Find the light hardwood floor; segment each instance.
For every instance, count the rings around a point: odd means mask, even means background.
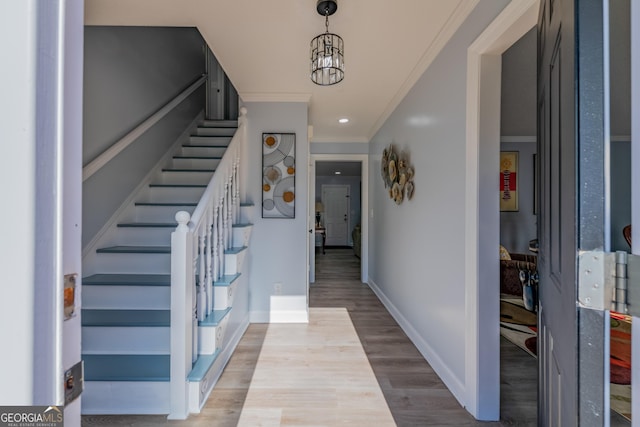
[[[317,255],[316,283],[311,286],[310,305],[314,307],[336,307],[343,306],[347,308],[396,422],[397,426],[456,426],[479,425],[536,425],[537,361],[516,346],[505,340],[501,340],[501,422],[488,423],[476,421],[457,401],[442,382],[370,288],[359,280],[359,260],[352,251],[339,249],[328,249],[326,255]]]
[[[481,423],[474,420],[458,403],[367,285],[359,281],[359,261],[350,249],[327,249],[326,255],[317,254],[316,283],[310,287],[310,307],[345,308],[348,314],[395,423],[399,426],[536,425],[536,361],[523,351],[506,341],[501,341],[502,375],[502,422]],[[265,372],[256,374],[269,332],[269,326],[265,324],[252,324],[248,329],[201,413],[190,417],[185,421],[168,421],[165,416],[83,416],[82,424],[88,426],[146,426],[169,425],[192,426],[284,425],[313,426],[335,426],[336,417],[324,418],[305,401],[305,393],[287,393],[287,407],[299,406],[295,418],[281,419],[277,410],[265,411],[264,417],[247,407],[255,397],[251,385],[264,380]],[[294,360],[296,351],[303,353],[307,345],[289,346],[284,353],[288,359]],[[279,333],[278,338],[281,345],[297,342],[291,335]],[[274,395],[273,408],[282,408],[282,401]],[[273,371],[274,379],[280,381],[285,374]],[[357,383],[337,381],[358,389]],[[381,425],[355,422],[348,425]]]

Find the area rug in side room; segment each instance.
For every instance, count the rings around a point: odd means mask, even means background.
[[[611,312],[610,346],[611,350],[610,379],[611,409],[631,421],[631,387],[630,383],[631,367],[631,321],[629,316]],[[525,309],[521,298],[507,296],[503,296],[500,301],[500,334],[536,358],[537,355],[537,315]]]
[[[509,297],[505,297],[500,299],[500,331],[501,335],[521,348],[531,355],[536,357],[537,347],[537,314],[524,309],[522,298]]]

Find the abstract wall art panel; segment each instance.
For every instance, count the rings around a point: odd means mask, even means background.
[[[295,160],[295,133],[262,133],[263,160],[262,169],[262,218],[295,218],[295,175],[296,171]]]

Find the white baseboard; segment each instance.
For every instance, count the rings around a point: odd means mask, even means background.
[[[270,299],[270,323],[308,323],[308,318],[307,299],[305,295],[300,296],[296,295],[292,296],[286,295],[273,295]]]
[[[368,283],[370,287],[410,339],[440,378],[463,407],[466,407],[464,396],[466,396],[465,384],[455,375],[447,365],[404,316],[400,312],[387,297],[374,281],[370,279]]]
[[[250,318],[251,323],[308,323],[309,319],[306,296],[273,295],[270,299],[270,311],[251,311]]]

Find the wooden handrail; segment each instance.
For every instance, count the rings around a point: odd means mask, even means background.
[[[152,115],[137,126],[131,131],[104,151],[96,158],[83,167],[83,181],[85,181],[111,160],[164,117],[202,85],[207,79],[207,75],[202,75],[193,83]]]

